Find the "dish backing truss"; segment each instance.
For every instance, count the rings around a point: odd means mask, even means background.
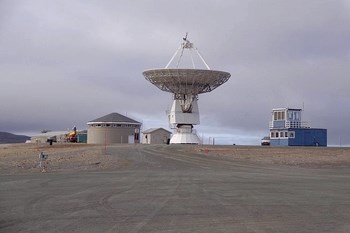
[[[176,94],[192,95],[195,96],[202,93],[210,92],[224,83],[230,78],[230,73],[222,71],[211,70],[193,69],[153,69],[144,71],[143,74],[147,80],[160,89],[160,90]]]

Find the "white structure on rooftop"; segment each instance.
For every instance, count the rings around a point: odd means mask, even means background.
[[[153,69],[144,71],[143,74],[148,81],[163,91],[173,93],[173,103],[169,115],[168,115],[170,124],[173,125],[176,131],[169,143],[194,144],[199,144],[200,140],[193,129],[193,125],[196,125],[200,123],[198,104],[198,95],[203,93],[210,92],[224,83],[231,77],[230,73],[222,71],[211,70],[200,54],[197,48],[185,36],[182,43],[164,69]],[[192,69],[183,69],[179,68],[185,50],[190,51],[190,56],[192,65]],[[196,69],[195,67],[193,55],[197,55],[204,64],[207,69]],[[177,55],[179,55],[176,68],[168,68],[172,63]]]
[[[301,120],[301,115],[302,109],[286,108],[275,108],[273,109],[272,110],[272,119],[269,123],[269,128],[272,129],[277,127],[294,128],[310,128],[310,122],[304,121]]]

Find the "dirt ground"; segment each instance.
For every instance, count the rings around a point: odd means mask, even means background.
[[[246,146],[224,146],[220,147],[214,146],[204,146],[196,149],[199,153],[206,154],[213,156],[221,157],[232,160],[239,160],[255,162],[267,164],[275,164],[308,168],[337,167],[350,167],[350,147],[292,147]]]
[[[123,161],[112,156],[109,156],[105,146],[101,145],[73,144],[61,143],[63,144],[54,144],[51,146],[47,144],[4,144],[0,145],[0,173],[7,173],[11,174],[21,172],[55,172],[71,170],[102,170],[116,168],[120,166],[125,166],[127,162],[126,160]],[[42,167],[39,166],[40,160],[38,155],[42,152],[48,155],[48,159],[42,162]]]
[[[112,156],[108,154],[108,148],[103,145],[71,144],[54,144],[51,146],[47,144],[2,144],[0,147],[0,173],[5,174],[11,174],[25,172],[35,173],[46,172],[56,172],[74,170],[105,170],[116,169],[120,167],[128,165],[128,161],[121,159],[117,156]],[[336,148],[280,147],[241,146],[207,146],[190,146],[188,150],[193,153],[216,157],[231,160],[252,162],[257,163],[283,165],[310,168],[339,167],[350,167],[350,148]],[[39,166],[39,154],[42,152],[48,155],[48,159],[44,161],[42,167]],[[117,145],[121,147],[135,146],[126,144],[124,145]],[[137,145],[141,147],[144,145]]]

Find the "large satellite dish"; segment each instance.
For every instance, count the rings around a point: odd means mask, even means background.
[[[198,97],[199,94],[210,92],[226,82],[231,77],[230,73],[222,71],[211,70],[197,49],[187,38],[187,34],[180,46],[164,69],[151,69],[143,72],[144,78],[163,91],[173,93],[174,99],[171,110],[168,116],[170,124],[172,124],[176,130],[175,134],[174,134],[169,143],[196,144],[200,143],[200,140],[193,129],[193,125],[199,124]],[[185,49],[189,51],[193,68],[190,69],[180,68],[181,60],[183,57]],[[193,54],[196,54],[203,63],[207,69],[195,69]],[[177,64],[175,68],[169,68],[169,67],[177,56],[178,58]]]
[[[227,81],[230,77],[230,73],[221,71],[210,70],[192,69],[154,69],[144,71],[143,74],[147,80],[157,87],[163,91],[174,93],[183,94],[189,94],[196,95],[212,91],[213,90]]]

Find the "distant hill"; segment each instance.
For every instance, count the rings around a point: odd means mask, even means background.
[[[0,144],[15,143],[24,143],[25,141],[30,139],[30,137],[22,135],[16,135],[11,133],[5,132],[0,132]]]

